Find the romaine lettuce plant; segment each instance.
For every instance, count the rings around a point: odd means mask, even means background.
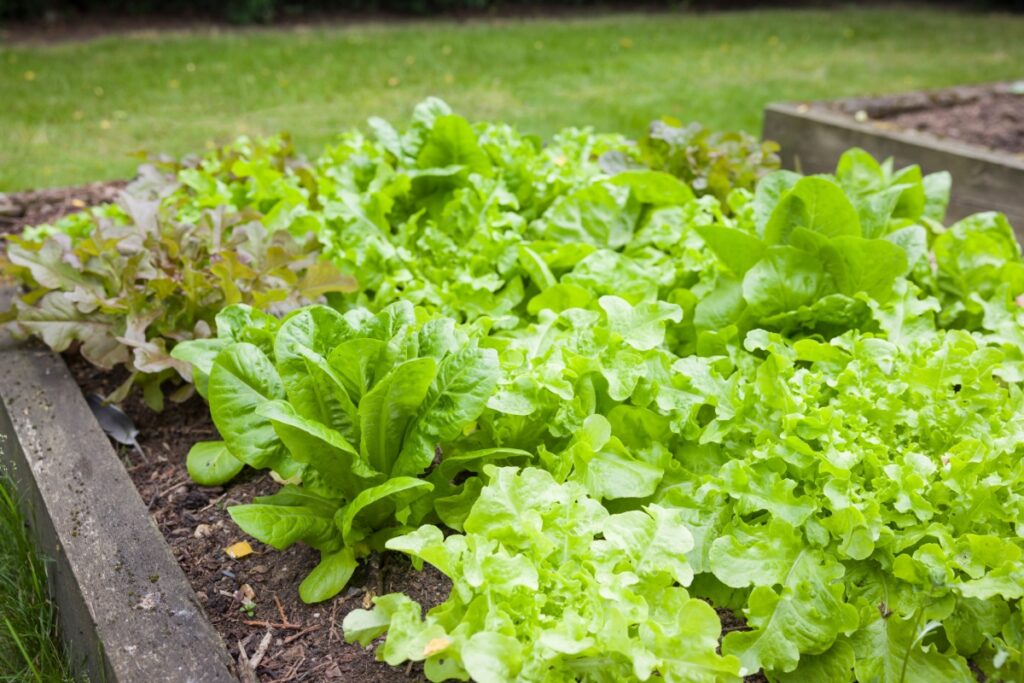
[[[698,227],[699,234],[719,259],[723,270],[709,295],[699,302],[694,312],[696,324],[711,330],[734,324],[741,332],[760,326],[791,333],[797,330],[833,334],[870,324],[869,300],[883,303],[893,295],[893,285],[923,259],[928,249],[929,231],[923,226],[941,218],[948,195],[948,183],[922,178],[918,167],[910,167],[894,174],[860,150],[852,150],[843,155],[835,177],[821,176],[801,177],[792,172],[778,171],[760,181],[747,214],[732,226],[719,224]]]
[[[189,455],[189,471],[203,484],[224,483],[245,466],[271,470],[288,483],[275,495],[228,509],[233,519],[250,535],[280,550],[299,540],[321,550],[322,561],[299,586],[302,598],[310,603],[327,599],[343,589],[361,557],[432,513],[434,504],[458,506],[465,479],[457,486],[450,483],[465,465],[517,456],[503,449],[475,450],[462,447],[497,383],[497,353],[481,348],[448,318],[419,321],[411,304],[399,301],[375,315],[358,308],[343,315],[323,305],[300,309],[281,321],[243,306],[228,307],[218,317],[218,338],[180,343],[171,353],[193,365],[198,389],[209,399],[212,416],[223,442],[198,444]],[[421,476],[441,457],[449,459],[439,494],[423,502],[435,486]]]

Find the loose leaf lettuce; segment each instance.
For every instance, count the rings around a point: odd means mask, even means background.
[[[287,483],[274,495],[231,510],[243,529],[277,547],[301,541],[319,549],[322,560],[299,588],[307,602],[334,596],[368,552],[390,548],[437,566],[455,585],[447,603],[427,613],[403,596],[379,596],[374,611],[354,611],[344,623],[350,639],[366,643],[388,631],[377,654],[387,662],[424,661],[428,677],[486,680],[727,680],[761,671],[770,681],[973,680],[968,661],[995,681],[1019,679],[1024,651],[1020,457],[1024,440],[1024,263],[1012,229],[999,214],[980,214],[943,227],[950,178],[849,151],[832,176],[773,171],[772,146],[663,122],[640,144],[579,130],[565,130],[544,145],[501,124],[469,123],[437,99],[426,101],[403,130],[373,119],[366,134],[352,131],[312,163],[293,157],[286,139],[240,143],[173,170],[178,182],[154,205],[134,203],[25,235],[17,269],[37,290],[24,301],[54,344],[77,338],[88,355],[116,358],[133,339],[140,373],[168,355],[207,398],[224,443],[197,446],[188,461],[196,480],[220,483],[246,464],[272,469]],[[229,300],[249,296],[239,284],[287,268],[287,298],[252,292],[252,304],[221,307],[190,333],[150,334],[161,321],[104,310],[106,242],[68,259],[67,244],[84,244],[102,226],[161,224],[227,226],[264,246],[315,234],[316,244],[291,261],[267,246],[268,270],[255,259],[225,255],[208,268]],[[746,621],[726,635],[706,600]],[[300,296],[323,296],[329,304],[287,313]],[[343,272],[358,278],[360,291],[327,291],[343,281]],[[64,309],[75,314],[69,327],[46,325]],[[170,302],[179,285],[155,279]],[[316,265],[317,250],[334,265]]]
[[[150,196],[138,185],[123,195],[119,203],[91,211],[87,220],[71,217],[50,228],[34,230],[23,236],[9,236],[4,270],[26,284],[26,294],[14,302],[13,325],[16,332],[39,336],[51,349],[62,351],[77,343],[84,359],[106,370],[124,364],[132,376],[111,398],[121,400],[136,382],[145,388],[145,399],[156,409],[162,405],[161,383],[178,384],[192,379],[189,365],[169,355],[177,341],[209,336],[216,316],[227,304],[244,303],[287,311],[331,293],[352,292],[358,285],[329,262],[318,261],[319,246],[311,234],[292,235],[287,232],[270,233],[247,215],[203,208],[187,222],[179,219],[173,206]]]
[[[720,624],[712,608],[685,590],[693,575],[685,556],[693,542],[677,511],[655,506],[611,515],[577,484],[557,484],[548,473],[538,469],[487,468],[489,479],[465,522],[466,534],[445,537],[439,528],[430,525],[390,540],[386,546],[432,564],[452,579],[454,585],[448,601],[421,616],[420,607],[404,595],[377,596],[373,611],[355,610],[344,619],[345,638],[365,645],[386,631],[388,635],[377,656],[395,666],[407,661],[424,661],[427,678],[435,682],[455,678],[497,683],[525,680],[611,680],[738,681],[739,661],[716,652]]]

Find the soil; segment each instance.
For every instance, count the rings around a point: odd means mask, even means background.
[[[905,129],[911,129],[943,137],[947,137],[1012,153],[1024,154],[1024,94],[993,92],[973,100],[941,107],[896,113],[881,119]]]
[[[128,181],[117,180],[64,188],[44,189],[13,193],[0,193],[0,235],[18,232],[28,226],[50,223],[68,214],[90,206],[113,201]]]

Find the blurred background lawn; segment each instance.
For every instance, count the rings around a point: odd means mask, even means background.
[[[762,107],[769,101],[862,95],[1024,77],[1024,16],[921,9],[770,10],[724,13],[601,16],[593,18],[368,24],[347,27],[222,30],[109,36],[80,42],[0,45],[0,192],[130,176],[139,160],[129,154],[143,150],[181,155],[240,135],[290,131],[303,151],[315,153],[338,132],[375,115],[404,120],[417,100],[437,94],[470,118],[495,117],[544,136],[566,125],[584,125],[638,136],[652,118],[666,114],[726,129],[760,130]]]

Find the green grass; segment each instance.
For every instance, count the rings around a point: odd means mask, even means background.
[[[56,640],[54,611],[47,594],[45,568],[28,535],[16,503],[8,480],[0,478],[0,683],[55,683],[73,680],[62,651]]]
[[[339,131],[374,115],[404,118],[414,103],[428,95],[440,95],[468,116],[504,118],[530,131],[546,135],[566,125],[591,125],[636,136],[654,116],[669,114],[719,127],[759,131],[763,105],[770,101],[884,93],[1024,76],[1024,16],[970,14],[923,9],[767,11],[706,14],[629,15],[556,20],[413,23],[309,29],[257,30],[115,36],[80,43],[0,46],[0,191],[131,175],[137,160],[127,155],[136,150],[182,154],[246,133],[292,132],[303,151],[316,152]]]

